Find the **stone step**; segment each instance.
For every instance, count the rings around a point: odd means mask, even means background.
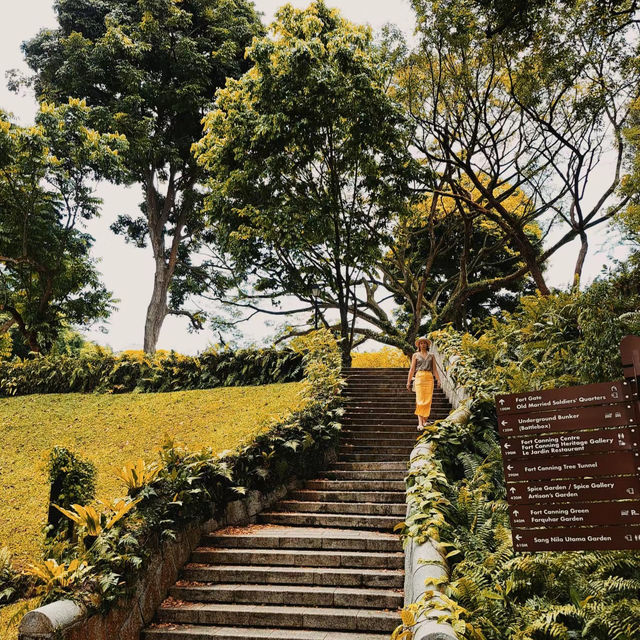
[[[418,435],[410,430],[396,430],[384,429],[380,430],[376,426],[372,426],[368,429],[360,427],[354,429],[343,426],[341,432],[341,439],[373,439],[379,442],[383,442],[400,440],[402,441],[413,442],[417,439]],[[417,432],[417,421],[413,430]]]
[[[351,530],[292,527],[261,527],[254,525],[247,528],[247,533],[216,533],[203,537],[202,541],[203,545],[232,548],[332,549],[359,550],[397,552],[402,548],[399,536],[392,534],[373,532],[359,532]],[[378,495],[374,492],[370,495]]]
[[[273,512],[296,513],[294,512],[308,513],[357,515],[404,516],[406,512],[406,505],[404,501],[400,503],[344,502],[298,501],[286,499],[275,504]]]
[[[143,631],[142,640],[206,640],[210,638],[217,640],[344,640],[389,640],[389,633],[380,634],[374,633],[307,630],[234,627],[228,627],[197,625],[159,625]]]
[[[264,512],[258,516],[260,523],[275,524],[295,526],[308,526],[331,527],[380,530],[391,531],[403,518],[399,516],[339,514],[326,514],[310,512]]]
[[[409,420],[415,420],[415,406],[411,405],[411,410],[401,411],[364,411],[357,409],[353,409],[347,408],[341,419],[342,423],[348,423],[352,421],[362,421],[369,420],[389,424],[387,423],[401,422]],[[448,407],[432,403],[432,409],[433,413],[447,411]]]
[[[355,417],[343,416],[340,421],[344,427],[348,427],[353,424],[358,425],[365,423],[368,424],[385,426],[390,425],[406,425],[415,426],[417,423],[417,419],[416,415],[400,416],[395,416],[394,418],[384,419],[386,418],[380,419],[374,414],[367,416],[361,416]]]
[[[404,600],[402,593],[393,590],[352,588],[343,588],[303,585],[255,585],[219,584],[209,585],[178,582],[170,591],[170,596],[178,600],[196,602],[208,602],[261,605],[282,605],[351,608],[397,609],[402,608]]]
[[[378,432],[378,435],[372,435],[377,432],[363,432],[368,435],[363,436],[358,432],[346,434],[344,431],[341,440],[341,446],[350,447],[370,447],[383,448],[387,446],[402,446],[408,448],[410,452],[416,445],[417,436],[402,434],[398,434],[391,436]]]
[[[285,567],[240,566],[224,565],[226,566],[200,565],[189,563],[181,571],[181,579],[191,582],[211,583],[258,584],[303,585],[398,589],[404,585],[404,572],[396,569],[390,570],[351,568]]]
[[[398,470],[384,471],[376,470],[372,471],[364,470],[330,470],[326,472],[317,480],[352,480],[381,481],[404,481],[408,471]]]
[[[380,480],[374,479],[366,480],[358,479],[358,477],[350,478],[342,476],[342,480],[333,479],[308,481],[305,486],[308,490],[327,491],[405,491],[406,485],[403,477],[396,480]]]
[[[330,471],[407,471],[407,462],[334,462],[331,466]]]
[[[356,425],[354,424],[349,425],[347,433],[350,435],[361,431],[368,431],[375,430],[383,433],[388,427],[387,434],[400,433],[406,436],[415,435],[417,438],[418,432],[418,428],[417,417],[413,425],[384,425],[365,423]],[[428,421],[428,424],[432,424],[434,420],[439,418],[431,416],[433,417]]]
[[[379,552],[334,550],[266,549],[225,549],[206,547],[199,547],[192,552],[191,561],[198,564],[265,566],[342,567],[380,569],[401,569],[404,563],[404,554],[400,552]]]
[[[376,454],[350,454],[342,453],[340,456],[340,460],[347,462],[373,462],[396,461],[409,460],[409,451],[401,454],[388,454],[381,452]]]
[[[358,390],[363,389],[369,389],[382,392],[398,392],[408,394],[416,393],[411,389],[406,389],[407,379],[405,378],[393,380],[359,379],[348,379],[344,389],[350,390],[354,389]],[[446,396],[440,387],[435,386],[433,392],[434,394]]]
[[[243,626],[306,629],[353,631],[373,631],[379,633],[390,633],[398,626],[400,619],[397,612],[372,609],[365,610],[322,607],[303,607],[268,605],[248,607],[243,605],[208,603],[189,603],[174,605],[173,601],[167,601],[158,610],[157,621],[163,623],[193,624],[227,626]]]
[[[416,421],[417,417],[415,413],[415,405],[411,405],[410,411],[396,412],[390,412],[387,417],[378,412],[370,412],[368,413],[347,411],[341,419],[341,422],[348,424],[354,422],[378,422],[382,424],[406,423],[408,421]],[[449,408],[436,405],[432,405],[431,413],[435,415],[448,414],[450,410]]]
[[[406,459],[413,449],[415,442],[410,442],[404,446],[397,443],[393,445],[389,444],[365,445],[360,443],[344,442],[344,440],[338,450],[339,460],[343,454],[347,455],[356,454],[374,454],[383,455],[387,454],[396,455],[401,455]]]
[[[407,472],[408,462],[400,462],[396,461],[384,462],[344,462],[338,461],[331,466],[330,470],[357,471],[400,471]]]
[[[290,498],[294,500],[329,502],[365,502],[372,503],[376,502],[385,503],[394,503],[405,504],[406,499],[406,495],[404,491],[393,491],[395,492],[383,491],[319,491],[304,489],[290,493]]]

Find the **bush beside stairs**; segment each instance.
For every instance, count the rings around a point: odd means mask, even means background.
[[[387,640],[400,621],[398,611],[403,605],[404,557],[399,537],[391,531],[405,517],[405,476],[409,457],[417,436],[413,394],[405,391],[407,369],[350,369],[343,372],[348,382],[343,393],[346,407],[338,459],[322,477],[308,481],[302,489],[293,492],[267,512],[260,513],[257,524],[216,532],[203,538],[157,615],[155,623],[143,632],[143,640],[261,639],[280,640]],[[446,416],[450,409],[442,390],[435,388],[432,420]]]

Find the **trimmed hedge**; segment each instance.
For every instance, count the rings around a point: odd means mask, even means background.
[[[11,396],[33,394],[86,392],[105,392],[109,393],[181,391],[229,386],[259,385],[299,381],[303,375],[303,357],[291,349],[258,349],[207,351],[198,356],[186,356],[171,352],[160,352],[152,356],[137,352],[114,354],[99,348],[91,352],[77,356],[43,356],[25,360],[0,361],[0,396]]]

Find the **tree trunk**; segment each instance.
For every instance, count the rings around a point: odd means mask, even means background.
[[[350,330],[348,314],[348,310],[344,308],[340,308],[340,345],[342,365],[343,368],[350,368],[352,362],[351,351]]]
[[[168,310],[167,302],[169,285],[171,280],[168,273],[168,269],[162,257],[156,257],[155,261],[156,265],[153,290],[152,295],[147,311],[145,324],[144,341],[144,352],[150,354],[155,353],[161,329]]]
[[[581,245],[574,271],[573,289],[577,291],[580,287],[581,277],[588,250],[588,237],[586,232],[582,229],[579,235],[581,241]]]

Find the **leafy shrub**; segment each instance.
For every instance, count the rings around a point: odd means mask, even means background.
[[[126,352],[116,355],[106,349],[97,347],[81,351],[78,355],[53,355],[7,361],[0,361],[0,396],[23,395],[37,393],[103,392],[120,393],[136,391],[145,392],[156,392],[205,389],[223,386],[260,385],[269,383],[299,381],[304,373],[301,355],[290,349],[207,350],[199,356],[185,356],[172,352],[159,352],[152,356],[139,352]]]
[[[433,464],[411,472],[408,481],[408,499],[415,509],[402,528],[405,535],[421,540],[430,537],[440,541],[448,553],[450,574],[446,580],[433,582],[420,603],[405,612],[406,623],[397,630],[396,636],[409,632],[417,614],[424,609],[435,609],[450,623],[461,638],[472,640],[571,640],[584,637],[590,640],[637,640],[640,636],[640,557],[628,551],[514,553],[498,435],[494,398],[496,393],[620,378],[619,337],[633,330],[639,302],[636,274],[622,266],[610,281],[598,281],[584,293],[556,294],[547,298],[525,297],[519,310],[493,322],[484,333],[474,338],[449,329],[431,334],[450,363],[448,373],[458,385],[466,387],[472,397],[468,404],[427,429],[423,439],[432,445]]]
[[[14,568],[10,551],[5,547],[0,547],[0,607],[12,602],[22,595],[26,584],[24,577]]]
[[[384,347],[376,352],[352,352],[352,367],[359,368],[393,368],[397,367],[408,368],[410,364],[409,358],[399,349],[394,347]]]
[[[74,505],[64,513],[73,525],[72,534],[60,533],[49,545],[47,552],[48,561],[34,566],[31,571],[39,583],[45,602],[62,597],[69,597],[84,601],[91,610],[106,610],[122,597],[131,593],[140,571],[160,541],[174,537],[187,523],[204,520],[220,513],[227,503],[238,498],[250,490],[267,490],[295,476],[307,477],[313,474],[323,462],[324,453],[336,445],[340,427],[337,419],[341,413],[339,396],[342,385],[340,352],[330,332],[322,330],[294,342],[294,354],[303,360],[305,369],[304,402],[301,408],[284,419],[266,426],[253,442],[236,451],[216,455],[210,450],[193,452],[168,440],[161,449],[155,464],[133,463],[117,472],[127,489],[128,496],[109,505]]]
[[[47,467],[50,486],[50,495],[48,515],[47,534],[50,538],[55,536],[62,518],[60,508],[67,509],[76,504],[83,504],[91,502],[95,498],[96,478],[97,473],[94,463],[82,460],[68,449],[63,447],[54,447],[50,453]]]

